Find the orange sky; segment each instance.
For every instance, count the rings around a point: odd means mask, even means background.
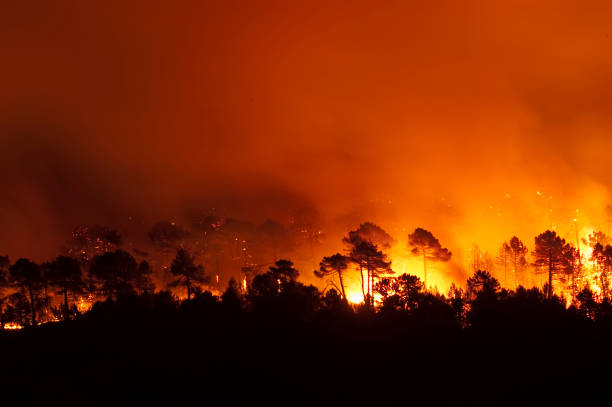
[[[181,219],[187,207],[223,207],[227,213],[260,221],[268,217],[284,219],[293,207],[315,207],[330,230],[343,230],[347,225],[370,219],[397,233],[419,226],[430,228],[455,251],[475,242],[491,251],[515,233],[531,244],[534,235],[556,222],[561,234],[568,235],[575,209],[580,209],[580,223],[602,228],[612,177],[610,169],[612,90],[612,5],[608,2],[523,1],[271,2],[45,1],[25,0],[5,5],[0,16],[2,60],[0,67],[0,140],[4,157],[0,166],[0,250],[13,256],[52,256],[70,228],[79,223],[124,224],[131,215],[147,226],[158,219]]]

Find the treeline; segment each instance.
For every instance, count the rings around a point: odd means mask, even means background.
[[[515,236],[503,244],[495,261],[475,251],[473,276],[460,289],[454,283],[446,296],[431,292],[427,283],[428,270],[434,262],[448,262],[453,254],[430,232],[419,227],[408,235],[408,252],[423,263],[423,280],[408,275],[396,276],[387,253],[397,241],[378,225],[367,221],[341,239],[346,250],[322,258],[314,275],[324,282],[322,290],[298,283],[298,272],[290,260],[277,260],[266,270],[244,258],[240,283],[231,278],[228,289],[239,292],[246,309],[250,309],[260,299],[290,292],[301,298],[310,298],[312,312],[336,300],[350,308],[345,280],[348,273],[358,275],[364,307],[372,312],[393,309],[406,312],[424,307],[417,300],[439,305],[439,309],[452,308],[456,322],[463,326],[469,321],[466,315],[479,291],[478,287],[498,287],[490,290],[503,298],[527,291],[524,287],[534,287],[536,276],[545,276],[545,282],[532,295],[543,294],[550,301],[560,298],[577,310],[585,310],[584,315],[595,319],[600,313],[597,307],[605,309],[610,302],[609,273],[612,262],[612,247],[607,236],[597,231],[582,242],[588,249],[588,256],[550,230],[536,237],[531,263],[527,246]],[[179,241],[186,233],[172,223],[160,222],[150,232],[151,240],[161,242],[175,254],[165,271],[171,278],[159,287],[155,286],[153,269],[147,261],[138,261],[127,251],[118,248],[121,238],[115,230],[101,227],[76,229],[71,250],[52,261],[39,264],[23,258],[11,263],[7,257],[0,257],[0,326],[21,327],[51,321],[75,319],[97,302],[132,296],[154,295],[157,289],[184,292],[188,301],[210,289],[213,278],[182,245],[170,245],[170,241]],[[502,290],[494,275],[503,273],[504,281],[513,281]],[[570,301],[563,295],[568,292]]]
[[[153,271],[146,261],[137,262],[131,254],[119,249],[94,256],[90,261],[86,262],[67,256],[59,256],[54,261],[38,264],[22,257],[11,265],[8,257],[0,257],[0,324],[3,328],[8,324],[20,326],[27,326],[60,319],[67,320],[77,317],[89,309],[94,302],[106,299],[115,300],[121,297],[140,295],[153,294],[156,288],[151,278]],[[188,300],[194,292],[201,292],[202,285],[208,283],[210,279],[204,272],[203,267],[194,263],[194,258],[183,249],[179,249],[169,269],[174,278],[167,286],[172,287],[186,287]]]
[[[151,272],[145,261],[139,264],[126,252],[118,250],[94,257],[87,272],[83,272],[78,261],[61,255],[54,262],[39,264],[21,258],[11,265],[3,258],[3,288],[14,292],[3,297],[2,324],[36,325],[40,321],[81,319],[108,307],[139,303],[146,308],[162,303],[171,314],[181,309],[196,309],[203,306],[207,314],[214,312],[252,313],[302,321],[311,320],[321,313],[343,316],[376,315],[418,319],[424,322],[462,328],[480,324],[498,324],[500,315],[507,317],[526,307],[534,307],[534,311],[553,310],[557,313],[598,322],[612,323],[612,302],[607,298],[599,299],[588,287],[581,290],[568,308],[565,299],[535,287],[530,289],[520,286],[515,290],[502,289],[498,281],[487,271],[479,270],[466,281],[465,290],[453,284],[446,295],[426,290],[423,282],[416,276],[405,274],[398,276],[382,276],[379,272],[386,271],[379,262],[382,255],[380,251],[367,252],[370,257],[363,261],[364,283],[372,279],[371,291],[365,291],[366,301],[360,304],[350,304],[341,290],[330,287],[322,291],[315,286],[302,284],[298,280],[300,273],[289,260],[279,260],[266,271],[253,277],[246,290],[233,278],[223,294],[218,296],[204,288],[209,279],[186,251],[180,249],[172,263],[171,272],[176,278],[169,286],[186,288],[187,298],[181,301],[168,290],[156,291],[149,277]],[[323,259],[319,276],[334,272],[341,276],[350,260],[342,259],[337,254]],[[92,310],[86,309],[80,310],[77,304],[80,298],[90,298],[93,294],[95,299]],[[61,303],[54,307],[49,293],[54,293]],[[525,312],[524,317],[532,318],[533,314]]]
[[[592,290],[599,301],[610,300],[610,272],[612,265],[612,240],[602,232],[594,232],[585,238],[577,240],[576,244],[566,241],[555,232],[548,230],[535,237],[533,249],[530,253],[527,245],[516,236],[503,243],[496,257],[492,258],[488,253],[480,251],[477,246],[472,247],[473,257],[472,265],[474,270],[483,269],[496,274],[506,287],[515,289],[521,286],[525,287],[540,286],[549,298],[556,292],[571,301],[576,301],[578,294],[584,290]]]

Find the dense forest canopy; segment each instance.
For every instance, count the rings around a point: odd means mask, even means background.
[[[474,293],[481,289],[513,295],[521,290],[537,290],[549,300],[556,298],[566,307],[577,307],[586,296],[603,305],[612,299],[611,283],[612,246],[606,233],[596,232],[574,242],[568,242],[550,229],[525,242],[515,236],[501,243],[497,254],[491,254],[474,245],[469,264],[458,263],[432,232],[418,227],[406,234],[406,240],[397,239],[378,225],[367,221],[350,231],[338,242],[337,251],[316,259],[316,254],[325,248],[320,241],[325,232],[303,223],[283,224],[269,220],[259,226],[238,220],[208,216],[200,223],[186,228],[173,222],[156,222],[148,233],[149,243],[146,251],[130,247],[129,241],[111,228],[99,226],[79,226],[67,239],[65,252],[46,262],[38,263],[26,258],[12,260],[5,255],[0,263],[1,327],[14,328],[76,318],[98,303],[131,295],[154,295],[165,292],[181,301],[189,301],[205,292],[219,297],[230,289],[248,305],[250,299],[282,292],[285,286],[311,287],[318,301],[331,296],[350,308],[365,307],[374,311],[390,307],[411,308],[411,293],[421,292],[447,305],[457,300],[468,302],[474,299]]]

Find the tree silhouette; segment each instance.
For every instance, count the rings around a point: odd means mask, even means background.
[[[499,250],[497,258],[497,263],[503,271],[504,280],[504,285],[508,286],[508,267],[511,263],[512,252],[510,246],[507,242],[504,242]]]
[[[467,319],[473,326],[485,328],[491,327],[500,323],[498,304],[500,297],[500,284],[488,271],[478,270],[467,280],[466,296],[469,301],[469,309],[466,315]]]
[[[494,278],[489,272],[481,270],[477,270],[467,281],[467,293],[470,298],[474,298],[480,294],[491,296],[496,296],[500,289],[500,285],[497,279]]]
[[[591,257],[591,260],[594,261],[596,266],[599,270],[599,277],[602,293],[602,298],[608,298],[609,294],[609,281],[610,269],[612,265],[612,246],[608,245],[604,246],[599,242],[594,245]]]
[[[373,296],[373,290],[377,279],[393,273],[391,266],[391,262],[387,260],[386,256],[374,243],[367,241],[360,241],[351,251],[349,256],[350,260],[359,266],[361,276],[363,276],[362,270],[366,270],[367,274],[367,285],[364,289],[364,280],[362,277],[362,291],[365,303],[372,309],[374,305]]]
[[[152,269],[147,261],[141,261],[138,267],[133,278],[133,285],[136,290],[141,294],[152,294],[155,290],[155,285],[152,280],[151,277],[153,273]]]
[[[179,248],[185,248],[185,242],[190,237],[190,233],[178,225],[174,222],[166,221],[160,221],[155,224],[149,232],[148,235],[150,242],[152,242],[155,248],[161,255],[161,265],[165,271],[166,271],[171,258]]]
[[[25,326],[31,324],[32,321],[31,316],[32,311],[31,304],[26,294],[21,290],[9,295],[6,299],[7,305],[2,316],[3,326],[7,323],[14,323],[20,326]],[[39,307],[34,308],[38,309]]]
[[[271,274],[281,285],[296,282],[299,275],[299,270],[295,269],[293,264],[290,260],[281,259],[276,261],[273,266],[270,266],[269,271]]]
[[[269,272],[264,273],[256,275],[253,279],[249,287],[249,296],[253,303],[253,298],[258,299],[268,299],[273,297],[280,293],[281,289],[281,285],[278,279],[277,279]]]
[[[415,231],[408,236],[408,246],[411,252],[415,256],[419,256],[423,258],[424,270],[424,284],[426,290],[427,288],[427,265],[428,261],[439,262],[445,262],[450,260],[452,253],[447,249],[442,247],[437,238],[430,232],[421,228],[416,228]]]
[[[593,293],[591,289],[586,287],[578,293],[575,300],[579,307],[580,312],[587,318],[594,319],[596,315],[598,306]]]
[[[567,255],[569,250],[571,250],[570,246],[560,237],[553,231],[548,230],[535,238],[535,249],[533,253],[535,260],[534,265],[537,267],[546,267],[548,275],[547,298],[550,299],[553,293],[553,277],[567,270],[571,264]]]
[[[10,280],[13,286],[22,293],[27,300],[30,308],[30,317],[31,325],[36,325],[36,311],[41,301],[42,291],[44,284],[44,280],[40,268],[36,263],[24,258],[20,258],[9,268]]]
[[[565,262],[564,260],[563,270],[564,274],[570,276],[570,283],[572,294],[572,299],[575,299],[577,294],[579,280],[582,274],[582,265],[580,252],[575,248],[569,244],[564,248],[564,254]]]
[[[383,297],[383,309],[399,309],[407,311],[413,311],[418,308],[422,294],[423,284],[417,276],[409,275],[405,273],[397,277],[389,277],[383,278],[375,285],[375,292]]]
[[[529,285],[526,277],[524,274],[528,266],[528,261],[526,260],[526,256],[528,252],[528,248],[524,244],[518,237],[514,236],[510,240],[508,244],[510,249],[510,257],[512,265],[515,283],[513,284],[516,289],[517,281],[524,280],[521,282],[525,285]],[[519,276],[524,277],[519,280]]]
[[[349,259],[345,256],[337,252],[335,255],[329,256],[323,258],[319,265],[320,266],[319,270],[315,270],[314,273],[318,278],[323,278],[327,276],[332,276],[337,274],[339,279],[342,296],[345,301],[347,300],[343,278],[343,273],[348,267]]]
[[[57,290],[57,294],[63,295],[63,314],[65,321],[70,318],[70,310],[68,298],[70,293],[74,296],[85,294],[86,284],[84,280],[80,262],[72,257],[60,256],[52,262],[48,264],[48,268],[49,272],[47,277],[50,285]]]
[[[265,318],[281,318],[284,323],[294,323],[312,317],[313,313],[321,306],[320,293],[314,286],[306,286],[296,281],[299,273],[293,266],[292,261],[280,259],[266,273],[255,276],[252,281],[247,296],[256,314]]]
[[[240,288],[238,282],[232,277],[229,281],[226,291],[221,296],[222,305],[225,309],[231,313],[236,312],[242,310],[243,304],[243,298],[240,292]]]
[[[128,294],[134,291],[132,283],[136,274],[138,265],[133,256],[127,252],[122,250],[117,250],[113,252],[108,252],[94,257],[91,262],[90,269],[90,273],[96,283],[100,291],[111,298],[117,299],[119,295]]]
[[[455,315],[456,320],[460,323],[461,326],[465,326],[466,322],[466,306],[467,300],[462,289],[456,286],[455,283],[451,283],[447,296],[447,300],[453,311]]]
[[[354,247],[362,241],[367,241],[384,250],[388,249],[394,244],[394,239],[383,229],[379,226],[371,222],[365,222],[360,225],[358,229],[349,232],[348,235],[343,238],[344,243],[351,248]]]
[[[203,284],[208,284],[210,280],[208,276],[205,274],[203,266],[199,265],[195,265],[194,257],[189,255],[187,251],[183,249],[178,249],[176,257],[174,259],[170,268],[171,274],[179,278],[170,283],[170,287],[183,286],[187,288],[187,299],[190,300],[192,291],[194,287],[198,287]]]
[[[372,293],[376,280],[379,276],[393,273],[390,267],[391,262],[387,261],[386,256],[380,248],[384,250],[389,249],[394,242],[393,238],[379,226],[371,222],[364,222],[358,229],[351,231],[343,239],[344,244],[348,247],[350,261],[358,266],[361,282],[361,287],[364,300],[368,306],[373,307],[373,300]],[[366,278],[364,278],[363,271],[366,270]]]
[[[4,319],[4,306],[6,299],[6,290],[9,286],[8,274],[8,270],[10,263],[8,256],[0,256],[0,329],[4,329],[5,320]]]
[[[330,288],[325,294],[322,298],[322,302],[324,307],[328,310],[335,313],[343,311],[348,308],[348,304],[346,303],[346,299],[342,297],[335,288]]]

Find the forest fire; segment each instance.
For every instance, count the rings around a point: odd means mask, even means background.
[[[359,388],[410,395],[404,385],[442,376],[472,380],[463,388],[480,389],[478,375],[494,378],[497,371],[506,390],[566,374],[588,371],[582,365],[612,366],[612,105],[611,2],[537,1],[306,1],[84,2],[14,1],[0,13],[3,39],[0,85],[0,342],[7,375],[25,381],[39,373],[47,388],[68,388],[83,365],[94,367],[85,389],[107,389],[119,372],[131,378],[173,371],[184,393],[212,396],[229,383],[249,395],[299,387]],[[212,392],[195,389],[203,383],[216,383]],[[245,378],[257,382],[254,390],[243,388]],[[386,379],[399,377],[398,388],[387,386]],[[584,348],[600,356],[582,358]],[[56,374],[62,384],[46,384]],[[44,397],[37,404],[57,405]]]
[[[40,265],[23,258],[13,264],[5,257],[2,262],[7,290],[3,320],[7,329],[38,323],[51,322],[86,314],[96,302],[114,299],[124,291],[145,294],[168,290],[178,301],[186,301],[206,290],[219,299],[224,293],[222,282],[240,281],[236,286],[244,296],[253,295],[262,276],[272,272],[277,293],[288,280],[300,279],[306,283],[313,282],[324,294],[332,289],[352,304],[380,308],[389,296],[398,294],[393,287],[403,275],[418,276],[424,291],[445,296],[458,289],[466,290],[467,277],[479,271],[488,272],[507,291],[536,287],[549,297],[556,295],[563,299],[567,307],[576,305],[579,295],[587,290],[596,302],[610,299],[610,267],[612,263],[612,242],[607,235],[589,224],[581,212],[580,226],[577,218],[573,218],[563,237],[557,233],[563,223],[550,217],[553,228],[524,242],[516,236],[498,244],[500,249],[488,251],[474,244],[469,249],[453,243],[455,249],[449,250],[431,231],[416,227],[412,233],[403,228],[399,236],[390,234],[377,224],[366,222],[345,234],[337,243],[321,240],[326,234],[318,226],[314,234],[307,222],[292,220],[288,227],[268,221],[256,230],[246,223],[234,225],[234,220],[209,216],[204,223],[215,226],[202,235],[183,228],[175,222],[157,222],[149,234],[150,246],[146,251],[136,249],[132,252],[143,259],[139,261],[132,254],[119,248],[123,243],[120,234],[111,228],[80,226],[68,241],[66,254]],[[299,273],[291,261],[282,258],[304,257],[296,266],[303,270]],[[317,261],[314,253],[336,252]],[[319,262],[313,275],[302,271]]]

